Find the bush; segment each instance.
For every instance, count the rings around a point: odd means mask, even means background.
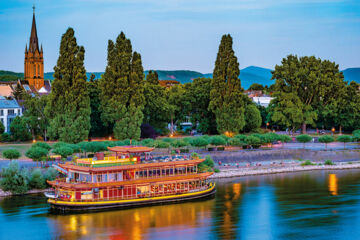
[[[26,156],[34,161],[40,161],[45,157],[48,155],[48,150],[44,148],[33,145],[25,154],[25,156]]]
[[[62,147],[67,146],[67,143],[63,142],[57,142],[51,146],[53,147],[51,148],[56,149]],[[86,142],[81,142],[84,143]]]
[[[179,148],[184,147],[189,145],[189,143],[188,143],[183,140],[179,140],[181,139],[177,140],[171,143],[172,146],[177,147]]]
[[[279,140],[284,143],[287,143],[292,141],[292,138],[290,136],[286,135],[279,135]]]
[[[211,156],[209,155],[207,155],[203,163],[212,168],[216,165],[215,164]]]
[[[334,164],[331,160],[327,160],[323,163],[326,165],[334,165]]]
[[[242,146],[246,144],[238,138],[234,137],[235,138],[231,138],[228,142],[229,145],[232,146]]]
[[[327,149],[327,144],[333,142],[334,142],[334,138],[331,136],[325,135],[318,138],[319,142],[324,143],[325,143],[325,149]]]
[[[245,108],[245,112],[244,116],[245,120],[245,131],[249,132],[260,127],[261,126],[262,120],[260,112],[258,108],[257,108],[255,104],[248,104]]]
[[[30,139],[31,139],[31,135],[27,126],[23,118],[18,116],[14,118],[10,125],[10,131],[12,136],[15,141],[26,141]]]
[[[0,134],[3,134],[5,130],[5,128],[2,122],[0,120]]]
[[[310,142],[312,139],[312,137],[308,135],[304,134],[297,136],[296,139],[298,142],[303,143],[304,149],[305,147],[305,143]]]
[[[40,169],[34,169],[31,173],[29,179],[29,188],[32,189],[44,189],[46,187],[45,180]]]
[[[165,142],[161,140],[156,140],[154,143],[155,147],[158,148],[169,148],[170,146],[171,145],[167,142]]]
[[[353,135],[354,141],[360,141],[360,129],[356,130],[355,129],[352,133]]]
[[[240,135],[236,135],[235,138],[241,140],[239,141],[245,142],[245,140],[247,136],[246,135],[238,134]]]
[[[220,171],[218,168],[214,168],[214,172],[217,173],[221,172]]]
[[[10,134],[6,132],[2,134],[1,135],[1,141],[4,142],[9,142],[13,141],[13,140]]]
[[[191,146],[198,147],[205,147],[209,144],[208,137],[207,137],[201,136],[203,137],[197,137],[192,139],[191,144]]]
[[[307,160],[303,162],[302,161],[301,166],[303,166],[316,165],[309,160]]]
[[[226,140],[223,137],[219,136],[214,136],[210,138],[210,144],[214,145],[215,146],[224,145],[226,144]]]
[[[52,181],[56,179],[59,175],[59,172],[55,169],[51,167],[49,167],[44,174],[44,177],[45,181]]]
[[[67,146],[62,146],[64,147],[60,147],[53,150],[53,153],[60,155],[61,155],[62,158],[67,158],[65,157],[69,156],[73,154],[73,152],[72,148],[71,148]]]
[[[261,146],[262,142],[261,142],[260,138],[259,138],[255,136],[251,135],[251,136],[246,137],[245,142],[246,140],[246,143],[254,148],[259,148]]]
[[[176,139],[172,138],[162,138],[161,140],[165,142],[170,143],[174,142]]]
[[[338,136],[336,140],[339,142],[343,142],[344,144],[344,148],[345,150],[346,144],[347,142],[351,142],[352,140],[352,138],[351,137],[346,135],[341,135],[343,136]]]
[[[48,144],[44,142],[37,142],[31,146],[34,147],[39,147],[49,150],[47,151],[51,150],[51,146]]]
[[[20,169],[19,165],[17,161],[11,161],[8,166],[8,167],[3,168],[1,174],[2,178],[0,181],[0,185],[3,191],[9,191],[16,194],[22,194],[27,192],[28,190],[28,182],[27,177],[28,175],[26,169]]]
[[[194,152],[191,153],[191,158],[194,159],[199,159],[200,157],[200,155],[198,153]]]
[[[141,141],[141,145],[149,147],[154,147],[154,140],[150,138],[146,138],[148,139],[144,139]]]
[[[15,149],[6,149],[8,150],[4,150],[2,154],[4,158],[11,160],[16,159],[18,159],[21,155],[19,151]]]

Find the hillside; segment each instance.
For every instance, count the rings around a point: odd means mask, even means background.
[[[19,79],[23,79],[23,73],[19,73],[8,71],[6,71],[0,70],[0,81],[15,81]]]
[[[349,82],[350,83],[352,81],[356,81],[354,82],[360,83],[360,68],[349,68],[344,70],[343,71],[343,72],[345,80]]]

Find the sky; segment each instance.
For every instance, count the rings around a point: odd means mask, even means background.
[[[74,28],[78,44],[85,46],[85,66],[87,71],[100,72],[104,71],[106,64],[108,39],[115,40],[122,30],[132,42],[133,50],[141,53],[144,69],[167,70],[191,70],[207,73],[213,72],[216,55],[222,34],[230,33],[233,38],[233,47],[241,67],[256,66],[273,69],[276,64],[280,64],[282,59],[291,53],[300,56],[311,55],[336,62],[341,70],[352,67],[360,67],[360,0],[157,0],[35,0],[31,1],[19,0],[0,0],[0,69],[19,72],[23,72],[25,46],[29,41],[34,3],[39,42],[43,44],[45,72],[52,71],[57,61],[61,37],[68,27]]]

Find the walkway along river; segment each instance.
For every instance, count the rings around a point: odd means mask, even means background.
[[[360,219],[360,170],[333,170],[327,171],[299,172],[225,179],[217,180],[218,185],[216,197],[210,200],[158,206],[93,213],[62,215],[54,215],[48,212],[48,205],[45,198],[41,195],[14,196],[0,199],[0,239],[177,239],[331,239],[356,239],[360,234],[360,228],[357,224]]]

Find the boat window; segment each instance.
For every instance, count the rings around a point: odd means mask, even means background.
[[[102,176],[103,175],[100,174],[96,175],[97,177],[96,181],[97,180],[96,182],[100,182],[98,183],[102,182]]]

